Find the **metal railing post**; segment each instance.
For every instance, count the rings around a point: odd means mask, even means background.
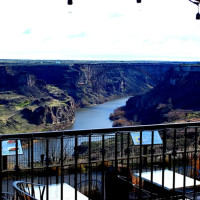
[[[115,136],[115,167],[117,170],[118,166],[118,159],[117,161],[118,155],[118,151],[117,146],[118,148],[117,142],[118,144],[117,135],[118,135],[116,131]]]
[[[49,141],[50,140],[46,139],[46,199],[48,200],[49,198],[49,172],[48,174],[49,169],[48,171],[49,165]]]
[[[2,198],[2,141],[0,138],[0,194]]]
[[[153,171],[154,165],[153,161],[154,147],[154,131],[152,131],[151,145],[151,188],[153,188]]]
[[[34,146],[32,145],[34,145],[33,141],[33,137],[31,137],[31,164],[30,162],[31,166],[31,182],[33,183],[34,182],[33,178],[34,170]],[[33,187],[31,187],[31,194],[33,194]]]
[[[64,180],[63,165],[63,147],[64,149],[63,140],[63,136],[61,136],[61,152],[60,150],[61,154],[60,156],[61,166],[61,200],[63,200],[63,184]]]
[[[75,150],[74,148],[75,152],[74,151],[75,155],[75,174],[74,178],[75,190],[75,200],[77,200],[77,171],[78,167],[77,169],[78,161],[78,136],[75,136]]]
[[[186,169],[187,155],[186,151],[187,149],[187,128],[185,128],[184,137],[184,170],[183,174],[184,172],[183,183],[183,195],[185,198],[185,192],[186,192],[185,188],[186,184]]]
[[[196,126],[195,131],[195,144],[194,159],[194,199],[196,199],[196,178],[197,180],[196,174],[197,166],[196,168],[197,160],[197,147],[198,133],[198,129]]]
[[[124,134],[123,133],[119,135],[121,135],[121,158],[123,158],[123,145],[124,147],[123,142],[123,136]],[[121,163],[123,167],[123,159],[121,159]]]
[[[129,170],[130,162],[129,164],[130,160],[129,162],[130,156],[130,133],[128,133],[127,136],[127,171],[128,173],[130,169]],[[127,173],[127,181],[129,181],[129,174]]]
[[[166,157],[166,131],[164,128],[163,135],[163,150],[162,155],[163,159],[162,168],[162,188],[164,191],[164,185],[165,173],[164,175],[165,171],[165,167],[166,163],[165,159]]]
[[[30,140],[28,140],[28,167],[30,167],[30,156],[31,158],[30,151]]]
[[[91,176],[92,172],[91,165],[91,133],[89,136],[89,152],[88,150],[89,156],[88,154],[89,162],[89,197],[91,194],[91,179],[92,181]]]
[[[15,166],[16,180],[18,180],[19,176],[19,169],[18,156],[18,141],[16,138],[15,143],[16,141],[15,146],[16,149],[15,150],[16,158],[15,156],[16,162]]]
[[[142,139],[143,135],[142,134],[142,129],[140,132],[140,153],[139,158],[140,158],[139,173],[139,199],[141,199],[141,193],[142,181],[142,177],[141,176],[143,163],[142,162],[143,158],[142,160]]]
[[[102,135],[102,194],[103,198],[101,199],[104,199],[104,187],[105,183],[104,179],[105,175],[105,137],[106,136]]]
[[[175,128],[174,130],[174,137],[173,152],[173,191],[175,191],[175,180],[176,182],[175,178],[175,174],[176,160],[176,154],[177,156],[176,151],[176,142],[177,132]]]

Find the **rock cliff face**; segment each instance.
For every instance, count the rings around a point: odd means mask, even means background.
[[[2,89],[3,87],[7,88],[11,85],[12,81],[12,68],[7,66],[3,66],[5,65],[1,66],[0,75],[0,85]]]
[[[126,112],[125,117],[129,120],[143,124],[158,123],[177,121],[182,120],[186,121],[195,120],[194,118],[190,119],[189,115],[193,117],[195,112],[198,121],[200,116],[196,114],[200,109],[200,66],[180,66],[172,68],[167,72],[163,78],[163,81],[158,84],[155,88],[143,95],[133,97],[128,100],[125,107],[122,109]]]
[[[28,96],[44,96],[45,92],[46,82],[43,80],[38,79],[33,75],[26,71],[18,71],[18,73],[15,73],[15,70],[12,69],[15,67],[0,66],[1,67],[0,78],[0,90],[8,91],[9,90],[15,91],[20,94]]]
[[[16,87],[17,93],[27,96],[42,97],[45,95],[47,95],[46,84],[47,83],[43,80],[40,80],[35,77],[34,75],[30,74],[27,72],[21,71],[23,72],[18,73],[17,75],[13,76],[14,78],[13,82]]]
[[[146,111],[154,113],[155,109],[161,111],[156,108],[162,108],[169,109],[170,101],[172,94],[178,89],[172,89],[175,84],[178,87],[177,83],[180,83],[179,76],[181,70],[180,66],[187,65],[182,74],[183,83],[189,81],[192,85],[197,83],[191,81],[190,74],[191,70],[187,63],[165,62],[127,62],[81,61],[28,61],[13,60],[9,61],[0,61],[0,124],[2,133],[13,132],[20,132],[44,130],[55,130],[64,128],[74,121],[74,117],[75,108],[101,103],[113,98],[123,96],[130,96],[143,95],[129,100],[126,106],[126,117],[129,119],[136,119],[136,121],[149,121],[140,114]],[[155,102],[161,102],[158,95],[163,87],[170,87],[171,96],[163,92],[163,99],[167,98],[167,102],[163,100],[163,106]],[[173,106],[177,105],[175,99],[173,99]],[[173,73],[170,74],[170,70],[174,70]],[[174,73],[174,77],[170,75]],[[196,69],[195,73],[199,70]]]
[[[138,94],[142,94],[151,89],[155,84],[155,83],[150,77],[142,75],[142,73],[132,68],[120,66],[99,65],[93,65],[86,64],[82,65],[74,65],[72,70],[72,74],[67,71],[64,73],[65,78],[60,86],[63,89],[67,89],[69,95],[73,97],[78,106],[84,106],[88,105],[101,103],[111,98],[116,97],[133,94],[132,95]]]
[[[30,114],[29,118],[31,122],[33,122],[38,125],[45,124],[56,124],[60,125],[64,124],[66,126],[71,124],[75,117],[74,110],[74,106],[63,106],[65,105],[57,106],[53,106],[51,107],[46,105],[44,106],[40,106],[37,108],[32,112]]]
[[[75,117],[75,111],[74,100],[64,91],[55,86],[47,84],[45,80],[38,79],[34,74],[30,74],[28,70],[27,71],[18,69],[17,66],[1,66],[0,81],[0,111],[1,115],[0,117],[1,133],[22,132],[30,131],[49,130],[53,130],[62,129],[70,125],[74,121]]]
[[[17,74],[22,71],[25,71],[41,80],[45,81],[48,84],[54,85],[67,92],[75,101],[77,107],[88,106],[88,105],[101,103],[112,98],[122,96],[129,95],[133,95],[144,94],[156,85],[160,81],[162,76],[168,69],[174,65],[177,65],[177,63],[173,63],[145,62],[98,62],[92,61],[78,62],[61,61],[58,65],[56,61],[36,61],[34,62],[28,61],[20,65],[20,63],[10,63],[9,66],[13,74]]]

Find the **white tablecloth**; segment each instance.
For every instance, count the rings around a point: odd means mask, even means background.
[[[49,200],[60,200],[61,198],[61,184],[51,184],[53,185],[49,185]],[[75,189],[69,185],[65,183],[63,183],[63,199],[66,200],[75,200]],[[80,200],[88,200],[88,197],[87,197],[81,193],[79,192],[77,192],[77,199]],[[36,191],[35,189],[35,194],[36,198],[40,199],[39,198],[39,192],[35,187]],[[44,198],[42,199],[46,200],[46,189],[45,187]]]
[[[168,190],[172,190],[173,188],[173,171],[169,170],[164,170],[164,188]],[[161,187],[162,187],[162,170],[157,170],[159,171],[153,171],[153,183]],[[175,173],[175,189],[180,189],[184,187],[184,176],[178,173]],[[185,179],[185,187],[189,188],[190,187],[194,187],[194,179],[190,178],[186,176]],[[151,182],[151,172],[142,172],[141,174],[141,178],[146,181]],[[200,186],[200,181],[197,181],[196,179],[196,186]],[[135,173],[135,176],[139,177],[139,173]]]

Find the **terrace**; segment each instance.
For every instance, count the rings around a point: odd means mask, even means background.
[[[80,199],[100,199],[104,200],[125,199],[198,199],[200,188],[200,176],[199,172],[200,168],[200,136],[199,132],[200,122],[193,122],[191,123],[167,124],[124,127],[117,128],[71,131],[64,131],[2,135],[0,137],[0,180],[0,192],[3,199]],[[149,135],[147,140],[147,131]],[[133,133],[136,133],[135,139]]]

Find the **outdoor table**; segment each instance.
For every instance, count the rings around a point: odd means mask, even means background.
[[[49,200],[52,200],[61,199],[61,185],[60,183],[58,184],[53,184],[48,186],[49,194]],[[63,199],[66,200],[75,200],[75,189],[66,183],[63,183]],[[88,200],[88,197],[87,197],[78,191],[77,192],[77,200]],[[44,194],[43,199],[46,199],[46,187],[45,190]],[[35,192],[36,199],[39,194],[38,192],[38,195],[36,191],[35,190],[36,194]]]
[[[163,185],[164,189],[169,190],[173,190],[173,179],[174,175],[173,174],[174,172],[170,170],[166,169],[165,171],[164,169],[164,183]],[[153,171],[153,178],[152,183],[160,187],[162,187],[162,177],[163,171],[161,170],[156,170],[158,171]],[[174,188],[175,190],[179,189],[183,189],[184,187],[184,176],[181,174],[175,172],[175,184]],[[190,188],[194,187],[194,182],[195,180],[192,178],[185,176],[185,188]],[[147,171],[149,172],[142,172],[141,175],[141,179],[142,179],[148,182],[151,182],[151,171]],[[196,185],[198,188],[200,185],[200,181],[196,180]],[[134,173],[135,176],[139,177],[140,175],[140,173]]]

